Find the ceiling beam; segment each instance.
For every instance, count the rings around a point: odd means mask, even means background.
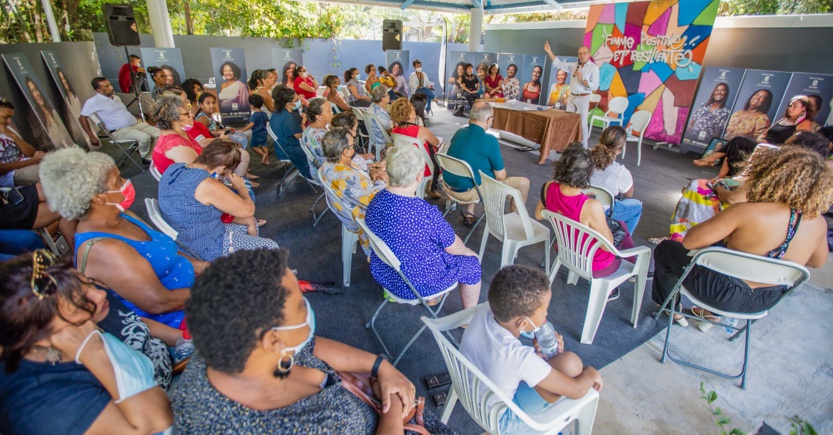
[[[415,2],[417,0],[407,0],[402,4],[401,9],[404,10]]]
[[[472,0],[472,4],[474,8],[482,8],[482,0]]]
[[[563,6],[555,1],[556,0],[541,0],[545,3],[551,6],[556,10],[562,10],[563,8]]]

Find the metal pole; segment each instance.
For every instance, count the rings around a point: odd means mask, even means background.
[[[55,18],[51,2],[51,0],[42,0],[42,4],[53,42],[61,42],[60,33]]]

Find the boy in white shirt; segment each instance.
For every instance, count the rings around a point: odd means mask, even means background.
[[[480,305],[463,336],[460,351],[465,356],[508,397],[529,415],[543,412],[562,396],[574,399],[582,398],[591,387],[600,391],[603,385],[601,377],[597,370],[591,367],[583,367],[582,360],[573,352],[563,352],[564,343],[561,336],[557,334],[559,354],[547,361],[542,358],[535,348],[523,345],[519,339],[520,335],[534,334],[547,320],[547,311],[552,295],[548,278],[542,271],[531,267],[513,265],[500,270],[493,279],[489,289],[488,302]],[[508,408],[500,418],[501,433],[510,433],[523,430],[527,426]],[[489,408],[498,402],[495,397]]]

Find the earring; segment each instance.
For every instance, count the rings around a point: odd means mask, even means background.
[[[56,365],[58,363],[62,360],[62,353],[58,350],[51,346],[47,348],[46,357],[46,361],[52,365]]]
[[[281,353],[281,358],[279,359],[277,367],[273,374],[274,378],[283,379],[289,376],[291,369],[294,364],[294,355],[286,355],[284,352]]]

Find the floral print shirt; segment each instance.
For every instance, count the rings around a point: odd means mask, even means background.
[[[512,77],[504,80],[502,85],[504,94],[504,98],[507,100],[518,100],[520,93],[520,84],[517,78]]]
[[[338,198],[329,198],[329,202],[341,222],[345,224],[350,231],[358,233],[360,242],[365,252],[369,254],[369,242],[365,234],[361,231],[354,220],[358,218],[364,218],[366,209],[372,199],[378,192],[386,187],[386,183],[382,180],[372,181],[368,173],[359,169],[355,165],[347,166],[341,163],[331,163],[327,162],[322,165],[319,171],[322,181],[332,188]]]
[[[711,110],[709,104],[704,103],[694,111],[692,118],[693,122],[689,132],[685,135],[696,140],[708,142],[711,138],[720,136],[730,114],[730,110],[725,107],[715,110]]]

